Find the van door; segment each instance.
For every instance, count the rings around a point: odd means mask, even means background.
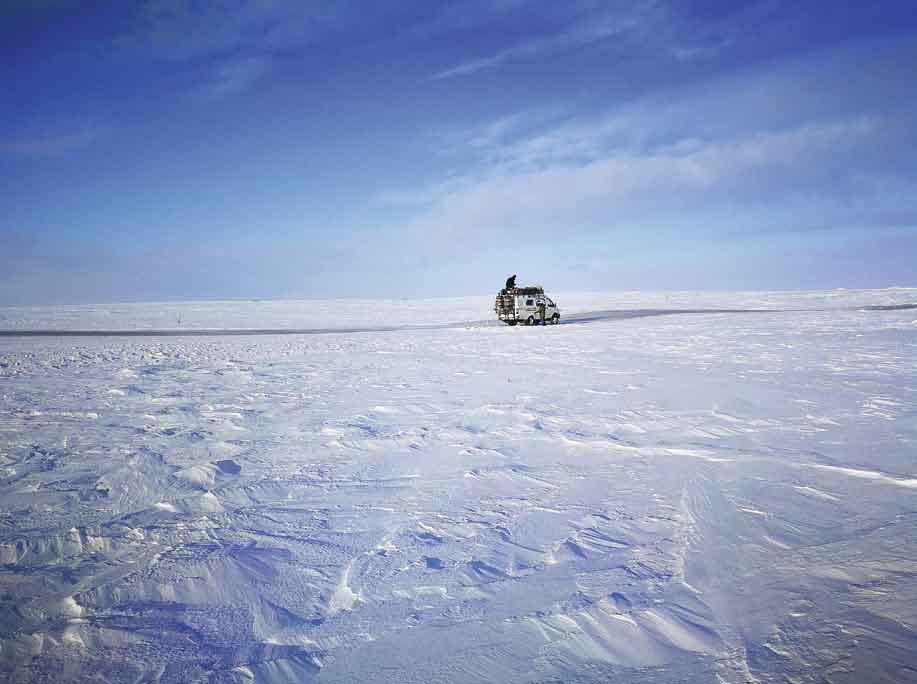
[[[544,307],[544,315],[546,321],[551,317],[547,310],[547,303],[546,298],[542,297],[537,297],[535,303],[535,312],[534,316],[537,323],[542,323],[542,307]]]

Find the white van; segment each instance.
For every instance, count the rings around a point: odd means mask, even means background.
[[[512,326],[521,323],[525,325],[534,325],[542,323],[557,324],[560,318],[560,310],[554,302],[546,296],[542,287],[538,286],[531,287],[519,287],[501,290],[496,296],[494,309],[498,319]],[[542,311],[544,316],[542,320]]]

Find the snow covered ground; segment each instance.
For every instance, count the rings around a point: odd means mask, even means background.
[[[445,324],[449,327],[309,335],[0,338],[0,680],[15,682],[914,682],[917,674],[917,309],[885,308],[917,303],[917,290],[886,290],[789,294],[557,295],[569,325],[514,329],[490,323],[492,298],[360,303],[209,303],[0,309],[0,329],[341,328]],[[769,311],[656,315],[660,309],[768,309]]]
[[[443,325],[460,323],[493,324],[493,295],[471,297],[412,300],[340,300],[216,301],[44,306],[0,306],[0,330],[184,330],[264,330],[343,329]],[[846,290],[767,293],[692,292],[548,293],[557,299],[565,316],[611,310],[617,311],[699,309],[839,309],[869,306],[884,306],[917,302],[917,289],[890,288],[882,290]]]

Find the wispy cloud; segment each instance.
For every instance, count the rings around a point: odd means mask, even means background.
[[[208,2],[193,0],[147,0],[140,5],[132,30],[118,38],[118,44],[128,50],[154,55],[162,60],[183,61],[208,56],[244,53],[260,55],[308,45],[330,32],[359,20],[361,15],[346,3],[307,3],[294,0],[215,0]]]
[[[467,76],[513,62],[542,58],[579,49],[605,40],[616,40],[625,45],[631,54],[644,50],[651,54],[680,62],[714,58],[735,45],[758,41],[767,41],[792,28],[792,18],[774,19],[777,4],[770,0],[748,0],[715,17],[703,12],[698,16],[692,14],[692,5],[669,0],[644,0],[630,3],[596,3],[572,2],[563,6],[569,9],[567,21],[557,23],[554,29],[542,35],[463,62],[434,74],[430,80],[435,80]]]
[[[129,50],[144,54],[151,54],[161,59],[183,61],[197,57],[235,51],[244,46],[257,26],[268,26],[281,19],[279,3],[220,0],[204,3],[187,0],[147,0],[141,4],[132,29],[118,39],[119,44]]]
[[[575,49],[603,40],[631,32],[648,30],[656,10],[654,2],[644,2],[625,9],[607,10],[600,13],[591,13],[584,17],[580,17],[553,33],[508,47],[493,54],[470,60],[434,74],[431,80],[437,80],[470,75],[483,70],[491,69],[507,62],[529,59]]]
[[[437,80],[468,75],[490,68],[495,67],[503,63],[513,55],[515,49],[509,49],[488,57],[484,57],[469,61],[439,72],[434,75],[431,80]]]
[[[203,95],[209,100],[219,100],[247,90],[257,82],[268,72],[270,65],[269,59],[265,57],[250,57],[220,63],[214,70],[209,81],[202,88]]]
[[[56,10],[76,6],[80,0],[5,0],[0,5],[0,21],[10,21],[19,17],[24,16],[35,15],[50,10]]]
[[[837,174],[842,161],[855,158],[857,151],[873,143],[882,123],[869,117],[751,135],[727,141],[706,142],[687,138],[670,146],[644,153],[612,152],[581,163],[558,160],[550,149],[537,166],[530,166],[532,157],[542,154],[538,144],[525,152],[525,165],[513,162],[489,170],[482,177],[443,191],[434,209],[421,219],[425,232],[456,234],[516,226],[533,231],[552,230],[557,226],[602,226],[606,229],[666,217],[679,224],[678,214],[686,209],[721,208],[742,200],[749,206],[777,196],[784,204],[794,197],[820,195],[830,182],[845,186],[856,181],[856,174]]]
[[[304,3],[293,0],[216,0],[205,2],[194,0],[144,0],[133,14],[131,28],[112,40],[113,50],[131,60],[152,60],[170,62],[178,69],[187,68],[191,74],[207,73],[206,82],[198,90],[205,99],[218,100],[252,88],[268,76],[271,64],[281,55],[306,49],[360,18],[360,14],[345,4]]]
[[[0,139],[0,153],[11,155],[34,156],[60,156],[76,152],[88,147],[94,143],[100,135],[97,127],[85,126],[64,126],[62,127],[49,127],[43,130],[34,130],[20,133],[10,137]]]
[[[755,67],[681,88],[676,86],[594,113],[536,119],[523,110],[467,130],[462,145],[449,133],[442,146],[465,165],[465,172],[432,187],[409,230],[430,240],[489,233],[500,236],[509,228],[525,229],[529,235],[550,235],[562,225],[566,234],[607,234],[645,232],[692,235],[790,231],[843,226],[874,227],[917,226],[917,166],[906,152],[917,142],[911,123],[917,104],[905,65],[915,52],[898,44],[837,50]]]

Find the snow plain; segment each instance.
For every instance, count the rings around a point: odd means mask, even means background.
[[[917,682],[917,307],[917,290],[807,293],[557,295],[567,325],[512,329],[489,321],[492,298],[379,302],[243,302],[0,309],[0,328],[7,330],[324,330],[323,334],[177,336],[0,337],[0,679],[12,682],[892,682]]]

